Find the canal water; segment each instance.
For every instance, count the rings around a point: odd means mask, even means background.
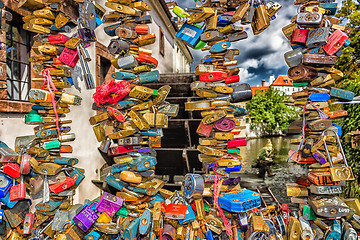
[[[297,178],[307,176],[307,171],[304,165],[297,164],[291,160],[287,163],[288,155],[288,151],[291,149],[297,149],[297,145],[290,144],[290,138],[296,138],[299,136],[294,135],[290,136],[270,137],[273,147],[274,154],[275,156],[273,160],[275,164],[272,167],[273,173],[276,173],[276,175],[272,177],[265,176],[265,183],[272,191],[281,203],[287,202],[288,203],[290,202],[290,198],[286,195],[286,183],[295,183]],[[258,138],[256,139],[251,139],[247,141],[247,146],[241,147],[241,155],[243,158],[243,169],[244,173],[251,175],[259,173],[257,168],[250,167],[256,163],[257,156],[261,149],[266,146],[268,138]]]

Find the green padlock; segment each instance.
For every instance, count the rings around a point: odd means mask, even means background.
[[[31,110],[29,114],[25,115],[25,124],[32,125],[37,125],[43,123],[43,121],[41,117],[36,110]]]
[[[304,205],[303,208],[303,215],[305,220],[310,221],[315,220],[317,218],[314,212],[310,206],[311,205]]]
[[[61,145],[59,140],[56,140],[52,141],[46,142],[44,143],[44,147],[46,150],[53,149],[61,147],[59,146]]]
[[[175,6],[173,10],[174,14],[176,14],[178,17],[183,18],[187,18],[191,15],[189,14],[183,9],[177,6]]]

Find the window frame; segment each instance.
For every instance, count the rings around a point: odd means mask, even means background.
[[[5,64],[6,68],[5,72],[6,76],[7,88],[7,93],[6,100],[15,101],[25,102],[29,102],[28,94],[31,88],[31,64],[28,59],[31,55],[32,36],[31,32],[27,31],[22,28],[22,23],[14,19],[18,19],[13,17],[13,20],[6,22],[8,28],[5,34],[6,60]],[[14,28],[17,32],[18,38],[16,41],[14,34]],[[14,71],[16,65],[17,70],[17,74],[15,76]],[[27,78],[24,79],[24,74],[27,70]],[[27,91],[24,96],[23,90]],[[24,58],[23,54],[27,54]],[[23,38],[20,37],[24,34]],[[10,50],[8,53],[8,48]],[[16,57],[14,59],[15,53]]]
[[[164,33],[161,27],[159,27],[159,37],[160,35],[159,42],[159,53],[163,56],[165,56],[165,38]]]

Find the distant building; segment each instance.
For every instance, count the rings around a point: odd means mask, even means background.
[[[291,79],[286,75],[279,75],[271,85],[272,88],[278,90],[282,92],[286,95],[290,95],[294,92],[297,92],[302,90],[304,88],[300,87],[294,87]]]
[[[261,92],[265,92],[269,87],[269,84],[271,81],[271,77],[269,78],[269,82],[268,84],[265,80],[262,80],[262,85],[260,86],[253,86],[251,87],[252,93],[252,95],[255,95]]]

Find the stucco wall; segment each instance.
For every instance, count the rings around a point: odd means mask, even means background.
[[[71,132],[76,133],[76,140],[70,143],[73,147],[73,153],[71,156],[78,158],[79,162],[76,167],[85,169],[85,178],[78,188],[74,200],[75,203],[82,202],[86,199],[93,199],[99,196],[100,190],[90,182],[94,179],[99,180],[99,169],[105,162],[98,152],[97,148],[99,144],[93,132],[92,127],[89,123],[89,118],[97,113],[91,109],[92,103],[92,95],[96,90],[86,90],[84,81],[80,81],[81,93],[74,88],[66,89],[66,92],[75,94],[81,96],[83,100],[81,106],[71,106],[71,112],[63,119],[72,119]],[[162,73],[167,73],[174,72],[174,65],[184,62],[183,56],[177,56],[179,63],[174,64],[174,42],[167,28],[156,11],[152,10],[150,13],[154,22],[150,26],[151,33],[155,33],[157,38],[155,43],[144,48],[153,49],[153,55],[159,62],[158,70]],[[24,124],[24,114],[0,114],[0,140],[3,141],[13,148],[16,136],[33,135],[33,126]],[[103,32],[103,27],[110,24],[103,24],[96,29],[97,40],[107,47],[111,39]],[[95,54],[96,54],[94,42],[92,46],[87,49],[91,57],[92,61],[88,63],[93,76],[96,77],[95,68]],[[158,24],[162,29],[165,36],[165,57],[159,53],[159,29]],[[105,1],[96,1],[103,6]],[[178,66],[182,69],[186,69],[186,66]],[[66,153],[62,155],[66,158]]]

